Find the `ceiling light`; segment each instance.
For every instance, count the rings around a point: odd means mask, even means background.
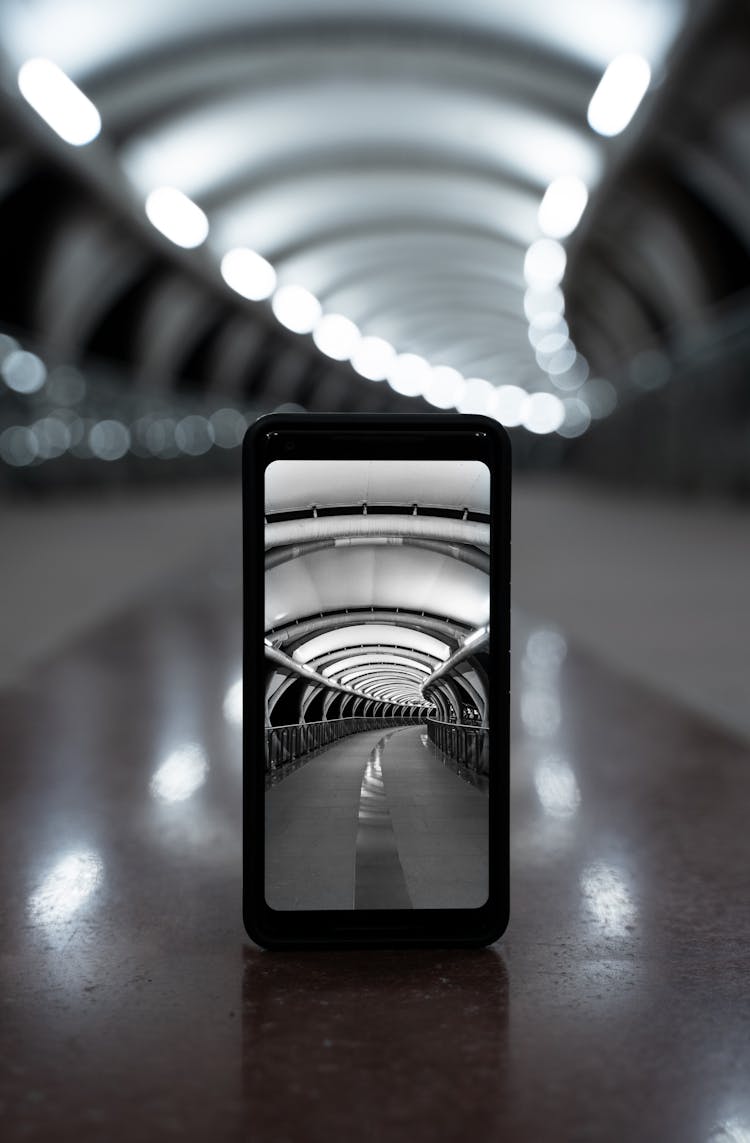
[[[302,334],[311,332],[320,318],[321,310],[320,304],[313,294],[302,286],[292,284],[279,287],[273,295],[272,306],[275,315],[280,323],[293,332]]]
[[[396,356],[388,370],[387,379],[388,383],[395,392],[407,396],[420,396],[429,382],[430,366],[426,360],[420,356],[412,353],[404,353]]]
[[[489,411],[491,401],[494,394],[494,385],[482,378],[469,378],[465,382],[456,406],[461,413],[487,415]]]
[[[558,285],[564,275],[566,264],[566,252],[559,242],[551,238],[541,238],[531,244],[526,253],[524,264],[524,274],[529,285],[535,287],[550,288]]]
[[[320,351],[332,359],[341,361],[350,358],[360,338],[360,331],[354,322],[340,314],[330,313],[320,318],[313,332],[313,340]]]
[[[459,371],[449,366],[436,366],[431,371],[423,392],[423,396],[429,403],[438,408],[445,409],[456,407],[461,396],[465,383],[463,376]]]
[[[529,323],[528,336],[529,341],[534,348],[538,348],[541,342],[550,334],[562,333],[564,340],[568,335],[568,324],[560,314],[550,311],[544,311],[535,315]]]
[[[545,234],[554,238],[564,238],[571,234],[578,224],[588,201],[588,191],[582,180],[575,175],[565,175],[557,178],[550,183],[540,204],[538,215],[539,226]]]
[[[527,396],[526,392],[523,388],[513,385],[501,385],[495,391],[489,406],[489,414],[506,427],[513,427],[521,424],[523,406]]]
[[[16,467],[21,467],[30,464],[39,454],[38,442],[35,434],[29,427],[14,425],[4,430],[0,435],[0,458],[6,462]]]
[[[592,129],[601,135],[610,137],[622,132],[631,120],[648,88],[652,76],[648,62],[640,55],[633,53],[624,53],[612,60],[605,71],[590,101],[587,114],[588,122]]]
[[[545,359],[556,352],[564,346],[568,344],[567,323],[563,323],[565,328],[560,327],[545,332],[538,340],[536,344],[536,348],[537,360],[541,363],[541,359]]]
[[[94,424],[89,433],[88,441],[89,447],[94,456],[105,461],[114,461],[120,459],[127,452],[131,442],[130,432],[122,422],[108,418]]]
[[[47,377],[47,370],[42,360],[36,355],[28,351],[17,349],[9,353],[5,358],[0,368],[0,372],[7,386],[20,394],[26,395],[37,392],[42,388]]]
[[[563,293],[559,287],[532,287],[526,290],[524,297],[524,311],[529,322],[538,314],[549,312],[554,312],[562,315],[565,309]]]
[[[582,354],[578,353],[568,369],[561,373],[550,375],[550,379],[557,389],[571,391],[578,389],[585,383],[589,375],[589,364]]]
[[[201,415],[190,414],[181,419],[175,426],[175,442],[180,451],[188,455],[195,456],[202,455],[210,450],[214,442],[213,430],[209,421]]]
[[[570,439],[580,436],[588,429],[591,422],[591,415],[589,407],[583,399],[578,397],[570,397],[562,399],[565,412],[565,420],[557,429],[559,435]]]
[[[227,252],[221,260],[221,273],[224,280],[232,289],[243,297],[253,301],[258,301],[268,298],[274,291],[276,284],[276,273],[272,265],[258,253],[248,248],[238,247]]]
[[[357,343],[351,356],[351,364],[353,368],[360,376],[373,381],[383,381],[387,375],[389,367],[395,356],[395,348],[384,339],[374,336],[365,336]]]
[[[565,418],[565,408],[561,400],[552,393],[544,392],[536,392],[527,396],[522,409],[522,424],[530,432],[541,435],[553,432],[562,424]]]
[[[164,186],[153,190],[148,196],[145,206],[146,214],[153,226],[172,242],[183,248],[194,248],[202,244],[208,235],[209,225],[205,213],[187,196],[177,188]]]
[[[577,352],[575,346],[571,341],[567,340],[566,342],[554,351],[544,355],[540,354],[537,350],[538,355],[543,357],[544,363],[542,366],[547,373],[553,376],[565,373],[571,369],[577,358]]]
[[[611,382],[603,378],[591,378],[579,392],[578,396],[586,401],[590,411],[592,419],[601,419],[611,414],[616,408],[618,401],[617,392]]]
[[[24,98],[58,135],[71,145],[80,146],[91,142],[100,134],[101,120],[98,110],[92,102],[62,70],[59,66],[49,59],[33,58],[23,64],[18,73],[18,86]]]

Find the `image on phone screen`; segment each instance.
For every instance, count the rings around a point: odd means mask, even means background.
[[[490,471],[480,460],[273,460],[264,471],[265,539],[265,899],[277,910],[466,909],[482,907],[488,900],[489,765]]]

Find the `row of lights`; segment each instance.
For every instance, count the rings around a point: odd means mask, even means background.
[[[28,425],[13,424],[0,432],[0,459],[15,467],[22,467],[60,457],[67,452],[78,458],[114,461],[121,459],[129,452],[140,458],[172,459],[181,455],[199,457],[213,448],[231,449],[240,446],[248,421],[236,409],[219,409],[210,416],[189,415],[179,419],[154,415],[141,418],[131,426],[116,418],[84,418],[71,414],[69,410],[56,410]]]
[[[12,424],[0,432],[0,459],[14,467],[23,467],[59,457],[66,453],[82,459],[119,460],[129,452],[140,458],[172,459],[181,455],[197,457],[213,448],[232,449],[240,445],[251,419],[235,408],[220,408],[205,416],[194,414],[176,416],[153,412],[127,421],[118,417],[88,416],[80,409],[88,390],[85,379],[77,369],[63,365],[48,372],[45,363],[37,354],[22,348],[14,338],[0,333],[0,378],[9,392],[38,404],[43,399],[44,413],[29,424]]]
[[[564,315],[564,298],[560,286],[565,272],[567,257],[561,241],[570,236],[579,224],[588,203],[588,188],[577,175],[560,175],[549,184],[540,204],[537,219],[542,236],[528,247],[524,262],[524,274],[527,285],[524,308],[528,323],[528,337],[535,354],[536,363],[554,389],[570,395],[561,401],[567,403],[568,413],[561,427],[563,435],[580,435],[588,426],[592,417],[608,415],[616,407],[617,395],[612,384],[602,378],[588,382],[589,364],[572,342]],[[588,125],[600,135],[611,137],[623,131],[630,122],[650,84],[651,74],[647,61],[635,53],[623,53],[609,64],[589,103],[587,114]]]
[[[256,303],[271,298],[271,307],[279,323],[296,334],[310,334],[320,352],[336,361],[348,361],[360,376],[374,382],[386,381],[395,392],[408,397],[422,397],[436,408],[489,415],[509,427],[520,425],[538,435],[554,432],[573,438],[586,430],[592,418],[610,412],[617,400],[614,388],[604,380],[591,381],[587,392],[588,364],[570,340],[564,316],[564,300],[559,285],[565,271],[566,253],[559,240],[571,235],[587,206],[588,190],[578,176],[564,175],[550,183],[539,206],[538,219],[543,236],[531,245],[526,253],[524,271],[528,287],[524,303],[537,364],[560,394],[542,391],[529,393],[517,385],[494,386],[483,378],[467,378],[450,366],[433,366],[417,353],[399,353],[386,339],[362,334],[354,322],[339,313],[324,313],[318,299],[305,287],[295,284],[278,285],[275,268],[255,250],[242,247],[229,250],[219,264],[224,282],[239,295]],[[101,133],[101,116],[93,103],[53,61],[39,58],[26,61],[19,71],[18,84],[24,98],[66,142],[78,146],[88,144]],[[643,57],[627,52],[610,62],[589,104],[587,116],[591,128],[603,136],[613,136],[627,127],[650,83],[650,69]],[[152,225],[176,245],[190,250],[204,244],[209,234],[209,221],[204,211],[177,187],[158,187],[146,197],[145,212]]]

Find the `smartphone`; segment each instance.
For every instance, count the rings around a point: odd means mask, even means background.
[[[484,945],[500,937],[508,920],[510,446],[505,430],[487,418],[465,415],[278,415],[263,417],[249,429],[243,445],[244,568],[244,922],[250,938],[268,948],[355,945]]]

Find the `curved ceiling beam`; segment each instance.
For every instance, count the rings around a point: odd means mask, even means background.
[[[417,695],[417,701],[422,701],[418,680],[398,674],[376,676],[374,675],[363,684],[371,695],[379,695],[384,691],[407,693]]]
[[[613,262],[607,251],[594,248],[587,256],[587,278],[593,262],[598,286],[596,292],[585,295],[583,308],[589,319],[606,334],[607,340],[613,348],[614,361],[607,364],[620,364],[632,355],[633,346],[646,344],[653,335],[653,327],[646,297],[629,277],[619,256]],[[570,291],[569,308],[572,315],[579,306],[577,291]],[[618,315],[618,321],[613,323],[611,315],[615,311]]]
[[[709,209],[733,233],[739,236],[746,250],[750,255],[750,220],[747,209],[747,189],[740,172],[746,151],[746,144],[742,133],[741,116],[736,116],[736,123],[724,128],[722,152],[714,155],[705,142],[699,146],[694,141],[665,139],[662,145],[674,165],[676,176],[701,205],[701,210]]]
[[[306,242],[310,235],[329,231],[332,226],[361,230],[379,220],[402,218],[480,225],[503,240],[525,249],[538,233],[537,212],[542,190],[519,192],[495,178],[468,176],[461,170],[445,170],[439,179],[430,170],[392,171],[379,169],[374,165],[362,170],[330,171],[297,178],[293,183],[283,182],[264,191],[242,192],[210,210],[204,195],[200,200],[211,221],[213,243],[220,251],[237,244],[247,245],[267,256],[283,244],[293,245]]]
[[[470,629],[467,625],[442,617],[399,610],[374,608],[368,611],[347,611],[331,612],[324,616],[314,616],[300,620],[290,625],[273,628],[267,632],[274,646],[293,645],[295,652],[301,655],[303,645],[319,634],[335,631],[345,640],[348,636],[347,629],[353,627],[367,627],[374,625],[393,628],[400,638],[404,631],[411,630],[448,645],[459,645]],[[340,646],[350,646],[344,642]]]
[[[437,183],[457,182],[476,187],[484,185],[502,201],[514,200],[518,208],[530,211],[534,220],[543,188],[536,182],[525,178],[498,154],[481,155],[473,152],[458,152],[435,139],[425,144],[416,136],[412,144],[384,142],[365,147],[355,141],[342,150],[340,146],[327,145],[301,148],[260,165],[252,160],[246,169],[235,172],[233,177],[202,195],[201,203],[206,212],[219,217],[225,209],[234,209],[245,200],[263,202],[263,197],[276,198],[290,191],[305,200],[304,188],[332,180],[343,187],[349,182],[391,182],[404,187],[409,181]]]
[[[382,330],[390,330],[398,349],[401,340],[428,334],[448,319],[451,330],[492,328],[500,336],[508,336],[527,345],[527,322],[523,313],[521,291],[517,294],[518,312],[500,310],[482,289],[459,289],[451,291],[440,289],[387,294],[377,298],[375,289],[365,311],[348,306],[344,312],[364,331],[377,333]]]
[[[345,687],[318,674],[313,670],[305,665],[298,662],[289,656],[266,644],[264,649],[266,659],[272,662],[287,673],[307,680],[320,686],[356,696],[362,697],[362,693],[353,688]]]
[[[510,320],[497,310],[487,297],[475,297],[457,292],[450,297],[441,295],[414,297],[398,306],[384,299],[372,313],[367,313],[359,324],[378,330],[399,330],[393,337],[403,339],[432,335],[448,323],[447,336],[460,337],[460,331],[465,328],[468,336],[496,334],[500,337],[511,337],[519,344],[529,348],[526,320],[520,315]],[[522,304],[519,292],[519,312]]]
[[[395,238],[423,234],[437,237],[447,234],[472,240],[477,239],[486,244],[489,255],[490,248],[495,249],[498,260],[517,262],[519,287],[523,284],[522,270],[525,247],[523,243],[511,241],[498,230],[470,222],[458,221],[449,215],[444,218],[425,219],[423,215],[416,214],[412,216],[397,214],[368,220],[364,222],[332,224],[326,228],[285,243],[267,251],[264,255],[278,268],[282,267],[284,262],[305,253],[324,251],[326,246],[350,238],[370,237]]]
[[[66,214],[61,225],[49,236],[35,297],[35,318],[44,336],[63,358],[75,358],[96,325],[145,271],[149,263],[147,251],[134,244],[129,234],[124,234],[114,221],[101,211],[79,207]]]
[[[433,364],[437,364],[442,356],[447,358],[457,350],[466,350],[476,343],[494,339],[498,354],[502,354],[507,361],[515,365],[523,365],[534,360],[533,351],[529,345],[526,329],[519,325],[510,332],[490,309],[480,314],[473,307],[466,312],[458,299],[452,306],[448,304],[426,308],[414,319],[406,312],[381,315],[377,325],[380,334],[401,350],[419,351]]]
[[[384,82],[382,60],[372,74],[352,66],[343,74],[316,69],[279,88],[221,98],[163,120],[128,141],[119,152],[135,186],[144,191],[166,181],[176,182],[198,202],[251,168],[267,166],[307,147],[312,137],[320,148],[335,146],[346,152],[355,146],[377,149],[384,145],[448,148],[459,155],[470,154],[508,166],[516,177],[543,190],[563,165],[592,184],[599,178],[603,146],[585,126],[583,99],[574,127],[555,117],[548,107],[540,111],[522,98],[503,99],[459,87],[447,88],[440,73],[417,81],[410,75],[396,74]]]
[[[360,515],[304,517],[265,524],[265,549],[323,540],[366,538],[382,536],[406,537],[488,547],[490,540],[489,524],[449,517],[409,515],[365,514]]]
[[[420,79],[440,75],[445,85],[475,90],[500,101],[510,95],[576,126],[601,70],[586,64],[573,53],[563,54],[540,42],[534,44],[520,35],[518,23],[506,27],[501,35],[487,36],[461,22],[461,36],[447,30],[443,21],[410,21],[404,9],[397,23],[370,13],[320,21],[303,17],[290,21],[240,20],[218,31],[203,27],[191,37],[186,21],[182,23],[179,45],[150,38],[130,52],[118,43],[122,58],[87,70],[84,85],[120,138],[141,130],[197,101],[201,104],[237,91],[286,84],[311,69],[345,69],[348,57],[356,53],[356,70],[390,67],[396,75],[406,73]]]
[[[324,666],[317,661],[311,661],[310,664],[321,676],[337,678],[340,682],[344,672],[372,666],[382,666],[388,669],[401,667],[419,671],[428,676],[434,668],[411,656],[391,654],[373,650],[356,655],[346,656]]]
[[[481,651],[485,651],[489,644],[489,627],[485,625],[476,629],[464,638],[459,648],[431,674],[424,684],[424,689],[428,689],[437,683],[440,679],[452,674],[460,663]]]
[[[222,313],[220,302],[203,288],[187,280],[181,274],[173,273],[164,276],[151,292],[136,332],[135,367],[139,380],[148,384],[152,390],[165,391],[180,371],[180,366],[208,330],[218,322]]]
[[[351,648],[342,648],[308,660],[308,664],[319,673],[328,678],[329,668],[344,669],[343,664],[357,665],[361,662],[369,662],[375,655],[384,661],[399,660],[417,664],[429,674],[442,661],[423,652],[391,645],[384,648],[381,644],[372,644],[364,651],[361,645]]]
[[[377,282],[383,272],[397,272],[404,266],[430,276],[432,281],[443,281],[448,273],[482,275],[505,291],[508,297],[515,296],[525,287],[520,258],[514,269],[510,269],[506,258],[507,248],[497,246],[484,235],[425,230],[403,231],[393,233],[369,234],[351,233],[332,240],[323,248],[313,247],[277,264],[277,268],[285,280],[304,282],[318,297],[325,296],[331,282],[339,281],[342,275],[371,273]]]
[[[482,687],[478,685],[480,681],[477,676],[470,678],[463,674],[455,674],[452,681],[455,686],[466,695],[467,699],[478,711],[483,725],[486,725],[487,697]]]
[[[526,381],[546,384],[548,379],[544,371],[540,369],[532,352],[526,358],[519,347],[517,357],[512,358],[506,353],[497,351],[497,338],[478,337],[462,342],[457,341],[441,350],[435,350],[433,361],[451,365],[466,377],[481,375],[497,385],[511,381],[516,384]]]
[[[370,669],[363,668],[348,672],[337,680],[342,686],[348,686],[365,691],[369,689],[372,683],[397,679],[409,684],[414,684],[418,690],[425,677],[422,673],[404,668],[397,670],[388,670],[374,666]]]
[[[489,268],[465,259],[463,265],[452,263],[448,272],[440,256],[432,256],[427,265],[409,259],[408,254],[395,253],[392,257],[369,259],[351,266],[321,289],[314,291],[325,310],[349,313],[361,324],[364,305],[373,305],[373,295],[392,300],[395,306],[414,297],[454,297],[458,294],[492,300],[499,315],[511,322],[523,321],[525,317],[521,304],[522,292],[516,275],[512,275],[512,285],[508,285],[498,274],[498,267]]]
[[[356,538],[345,537],[336,539],[328,539],[274,548],[265,555],[265,570],[268,571],[281,564],[297,558],[303,558],[313,552],[327,549],[360,545],[371,546],[403,546],[416,549],[432,551],[456,560],[489,574],[489,556],[483,552],[465,544],[456,544],[436,540],[399,536],[388,535]]]
[[[391,685],[387,685],[376,689],[373,693],[375,700],[379,702],[390,703],[397,702],[402,705],[418,706],[427,705],[421,697],[418,692],[406,691],[395,688]]]
[[[508,369],[509,358],[506,353],[497,351],[497,342],[495,338],[475,338],[462,344],[457,343],[445,351],[455,361],[461,361],[461,365],[455,365],[465,376],[490,374],[496,376],[498,371]],[[537,363],[532,347],[528,344],[528,355],[524,356],[519,347],[518,358],[512,365],[514,382],[518,384],[518,377],[530,381],[547,383],[547,375]]]
[[[333,678],[342,685],[349,685],[348,679],[382,677],[403,677],[412,680],[423,680],[430,676],[429,668],[420,668],[416,664],[404,665],[382,663],[374,660],[368,664],[364,664],[346,669],[339,675],[323,677]]]

